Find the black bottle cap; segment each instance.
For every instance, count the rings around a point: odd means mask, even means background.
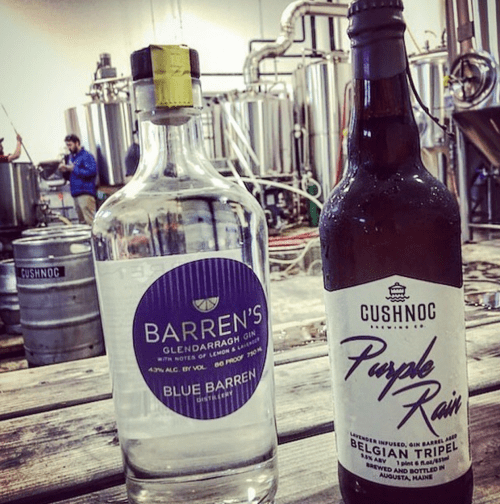
[[[351,4],[348,10],[348,17],[361,12],[373,9],[386,8],[393,8],[403,10],[403,5],[402,0],[354,0]]]
[[[397,37],[397,32],[402,33],[406,27],[402,12],[404,8],[401,0],[355,0],[350,6],[348,12],[349,23],[348,34],[351,39],[358,39],[357,43],[361,42],[360,36],[368,43],[367,37],[373,39],[373,36],[377,38],[382,35],[379,31],[392,31]],[[366,32],[370,32],[374,35],[371,36]]]
[[[132,77],[134,81],[146,78],[152,78],[153,74],[151,56],[151,46],[138,50],[132,53],[131,58],[131,67]],[[199,56],[197,51],[189,47],[189,52],[191,72],[191,77],[198,79],[200,78],[200,71]]]
[[[406,27],[403,16],[403,0],[357,0],[351,3],[348,13],[349,25],[347,32],[351,40],[353,63],[353,73],[356,79],[368,79],[373,80],[391,77],[406,70],[406,58],[403,35]]]

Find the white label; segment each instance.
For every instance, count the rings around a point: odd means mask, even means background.
[[[381,280],[341,290],[325,293],[330,360],[333,372],[333,387],[335,414],[335,425],[339,462],[349,471],[368,480],[385,485],[415,487],[433,486],[457,479],[465,473],[471,465],[468,435],[468,388],[467,384],[463,289],[397,276]]]
[[[169,409],[183,416],[200,420],[211,420],[229,415],[241,408],[250,400],[260,383],[268,355],[269,323],[266,294],[259,278],[241,259],[241,251],[233,252],[218,254],[198,254],[117,261],[97,262],[96,267],[104,333],[111,362],[123,368],[133,366],[154,396]],[[114,385],[116,392],[122,385],[118,380]]]

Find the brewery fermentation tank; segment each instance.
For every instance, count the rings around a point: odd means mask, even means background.
[[[94,102],[86,105],[88,116],[90,148],[95,153],[99,174],[100,184],[109,186],[122,185],[125,180],[125,158],[132,141],[132,115],[130,102],[125,101],[118,101],[110,103]]]
[[[446,16],[448,47],[450,62],[450,87],[453,99],[454,109],[452,117],[458,127],[456,164],[457,166],[461,204],[462,234],[465,240],[472,239],[471,229],[476,226],[497,227],[500,216],[500,201],[498,197],[498,175],[500,168],[500,90],[498,68],[500,53],[500,39],[498,35],[498,21],[500,17],[500,0],[446,0]]]
[[[125,160],[127,152],[133,141],[133,120],[132,107],[130,101],[130,79],[126,77],[117,77],[117,69],[111,66],[111,56],[107,53],[102,53],[88,94],[91,98],[91,102],[65,110],[66,129],[68,133],[74,133],[79,136],[82,143],[95,157],[98,170],[98,184],[105,186],[119,186],[125,183]]]
[[[68,134],[76,134],[79,138],[82,144],[86,149],[90,149],[90,144],[89,133],[87,124],[86,109],[85,105],[80,105],[68,109],[64,112],[66,129]]]
[[[311,171],[312,175],[320,185],[322,193],[320,197],[323,201],[330,193],[338,177],[341,166],[342,128],[343,107],[348,108],[348,104],[344,104],[346,89],[351,78],[351,69],[346,52],[335,52],[318,61],[302,65],[293,73],[294,102],[296,127],[301,139],[301,171]]]
[[[409,61],[412,77],[421,100],[427,107],[431,115],[439,119],[441,124],[445,124],[446,120],[450,117],[453,105],[450,94],[447,92],[446,81],[449,71],[447,50],[437,49],[416,55],[410,56]],[[442,146],[446,142],[445,133],[430,117],[421,110],[420,105],[416,104],[416,108],[419,112],[416,117],[419,128],[421,147],[428,149]]]
[[[410,56],[409,62],[412,78],[419,96],[433,117],[437,118],[442,125],[447,124],[450,120],[453,108],[452,98],[446,83],[449,73],[448,52],[442,48],[437,49]],[[414,114],[419,130],[423,161],[429,171],[446,184],[447,174],[447,168],[450,164],[448,139],[444,130],[429,117],[415,100],[414,107]]]
[[[468,6],[457,0],[457,16],[462,20],[460,24],[466,25],[470,21],[469,17],[472,13],[474,30],[470,33],[470,37],[461,41],[461,52],[450,64],[450,77],[455,109],[453,118],[469,141],[476,146],[493,167],[500,167],[500,88],[498,70],[500,47],[500,39],[498,35],[498,21],[500,14],[500,0],[473,0],[471,4],[472,10],[469,14]],[[452,29],[455,21],[448,16],[447,22]]]
[[[94,156],[97,162],[99,181],[99,185],[112,186],[125,184],[125,158],[128,150],[133,140],[133,127],[131,103],[125,100],[117,100],[110,102],[96,101],[88,103],[82,106],[69,109],[65,112],[67,131],[79,135],[84,145],[87,138],[87,148]]]
[[[286,91],[262,91],[248,90],[244,92],[235,92],[223,103],[227,138],[231,151],[229,158],[236,158],[242,166],[243,171],[251,171],[253,175],[260,177],[287,175],[292,174],[292,144],[293,122],[293,105]]]
[[[31,163],[23,162],[18,163],[0,163],[0,186],[2,191],[2,195],[0,199],[0,232],[4,230],[21,229],[37,225],[37,210],[39,202],[39,194],[37,170]]]
[[[202,113],[203,138],[205,151],[208,158],[213,161],[230,159],[234,160],[234,154],[230,148],[226,133],[228,126],[228,120],[226,116],[225,106],[226,98],[223,96],[218,96],[204,95],[204,107]]]

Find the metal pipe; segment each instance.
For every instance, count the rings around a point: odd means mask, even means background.
[[[472,9],[474,20],[474,33],[476,50],[479,52],[483,51],[490,52],[489,43],[487,36],[488,33],[487,4],[484,0],[472,0]]]
[[[250,40],[249,45],[249,53],[253,52],[252,51],[252,46],[257,43],[261,43],[259,44],[265,43],[274,42],[274,39],[267,39],[261,38],[259,39],[254,39]],[[296,39],[293,40],[293,43],[300,43],[305,42],[306,38],[305,20],[302,17],[301,24],[302,30],[302,34],[300,38]]]
[[[457,30],[458,36],[458,40],[460,44],[460,50],[461,54],[473,51],[472,39],[474,35],[472,23],[470,17],[468,0],[457,0],[456,7],[457,5],[457,21],[458,25]]]
[[[335,39],[335,31],[334,27],[333,18],[329,17],[328,20],[328,27],[330,42],[330,48],[331,52],[336,50]],[[329,4],[330,3],[333,3],[333,0],[327,0]]]
[[[5,114],[16,134],[16,135],[20,135],[19,134],[14,125],[7,112],[2,102],[1,106],[3,109]],[[21,144],[31,164],[34,165],[34,164],[29,154],[23,141],[21,141]],[[15,194],[13,191],[12,194]]]
[[[244,80],[247,85],[259,82],[259,68],[260,62],[264,59],[279,56],[286,52],[292,44],[296,20],[308,15],[334,17],[346,17],[348,10],[348,4],[334,4],[324,1],[298,0],[288,5],[282,14],[280,23],[281,27],[281,31],[279,36],[276,40],[249,54],[245,61],[243,70]]]
[[[457,56],[457,44],[456,27],[454,15],[454,7],[453,0],[445,0],[446,18],[447,47],[448,53],[448,62],[450,67],[455,60]]]
[[[461,219],[462,237],[462,242],[469,242],[472,238],[470,225],[469,198],[467,180],[467,167],[468,169],[465,139],[461,131],[457,129],[457,154],[456,159],[460,201],[459,206]]]
[[[316,27],[315,16],[310,17],[311,36],[312,54],[316,56],[317,54],[317,46]]]

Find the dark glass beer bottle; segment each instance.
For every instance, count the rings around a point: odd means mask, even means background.
[[[349,10],[349,35],[351,39],[353,67],[354,105],[349,137],[348,168],[343,179],[330,196],[321,214],[320,228],[329,347],[332,370],[340,488],[346,504],[469,504],[472,500],[472,475],[468,434],[468,388],[467,384],[459,211],[457,203],[448,190],[425,169],[421,161],[418,130],[413,116],[406,73],[402,0],[360,0],[352,3]]]

